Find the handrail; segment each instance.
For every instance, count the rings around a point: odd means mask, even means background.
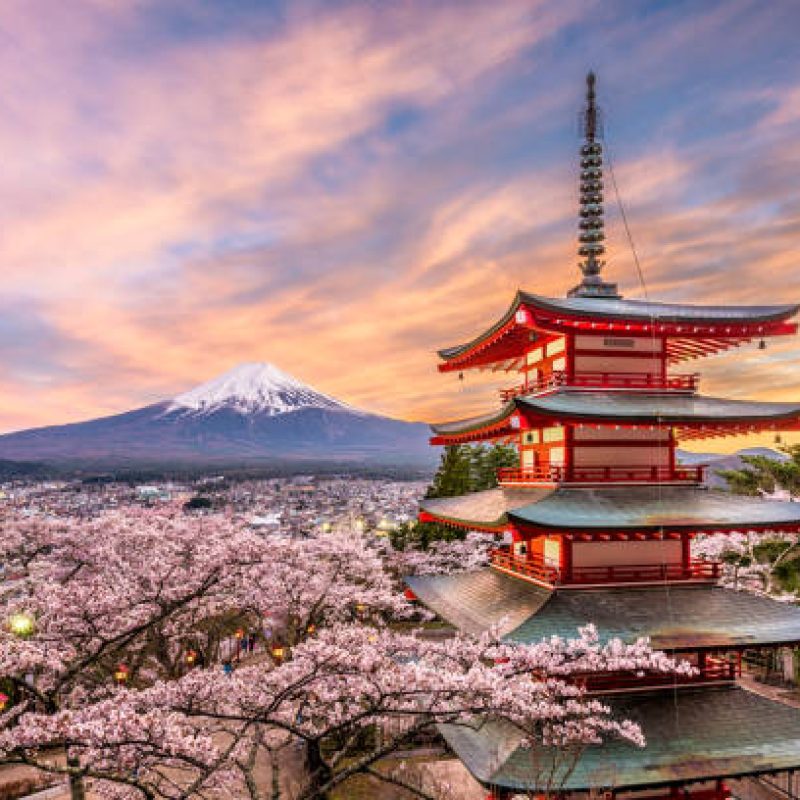
[[[490,552],[490,563],[494,566],[537,581],[565,585],[637,583],[659,581],[679,581],[690,580],[717,581],[721,575],[721,563],[693,560],[687,566],[676,564],[616,565],[589,567],[574,567],[569,575],[564,575],[558,568],[544,562],[540,555],[530,554],[522,558],[506,550],[496,549]]]
[[[618,583],[671,580],[717,580],[721,574],[721,566],[720,562],[691,561],[688,565],[678,564],[622,565],[608,565],[592,567],[574,567],[566,583]]]
[[[656,466],[624,465],[568,468],[558,465],[550,465],[531,468],[505,467],[497,469],[497,480],[501,484],[548,483],[658,483],[666,482],[703,483],[706,465],[678,466]]]
[[[575,673],[569,678],[588,691],[606,691],[640,686],[645,687],[654,687],[722,681],[734,681],[741,673],[741,669],[737,662],[720,659],[711,661],[691,674],[657,673],[653,672],[636,673],[632,672],[619,672]]]
[[[555,371],[550,374],[510,388],[500,390],[501,399],[506,402],[519,395],[544,391],[564,386],[579,388],[592,388],[603,389],[612,388],[654,390],[696,391],[699,383],[699,373],[681,373],[664,376],[656,373],[596,372],[580,372],[570,376],[564,371]]]
[[[549,565],[545,564],[543,560],[534,556],[527,558],[519,558],[509,552],[500,550],[491,550],[490,555],[490,561],[492,565],[538,581],[554,584],[558,582],[559,570]]]

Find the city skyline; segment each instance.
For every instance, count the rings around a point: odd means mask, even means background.
[[[0,131],[7,167],[2,176],[4,295],[0,432],[121,412],[170,397],[243,361],[269,361],[344,402],[391,416],[430,421],[452,414],[453,388],[458,388],[464,417],[494,404],[486,379],[437,375],[434,349],[470,339],[504,311],[517,288],[560,296],[577,281],[577,121],[586,69],[596,69],[607,145],[652,300],[704,303],[775,303],[800,301],[800,279],[793,268],[800,220],[796,183],[800,126],[800,61],[792,34],[800,13],[790,2],[774,3],[767,15],[754,3],[661,3],[511,2],[500,4],[405,4],[109,3],[97,1],[70,7],[39,3],[62,37],[46,38],[25,3],[11,4],[2,22],[5,95]],[[705,393],[779,400],[800,397],[800,342],[793,336],[760,352],[752,345],[701,364]],[[611,184],[606,192],[609,245],[605,274],[629,297],[643,297]],[[730,450],[750,442],[736,437],[721,443]]]

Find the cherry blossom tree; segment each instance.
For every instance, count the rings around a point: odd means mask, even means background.
[[[331,534],[298,541],[283,536],[264,540],[242,524],[222,515],[187,517],[181,514],[126,510],[86,522],[14,517],[5,519],[0,554],[6,577],[0,590],[0,673],[13,687],[13,704],[2,720],[7,746],[5,761],[22,761],[48,771],[65,771],[73,776],[73,796],[82,797],[81,776],[106,774],[79,758],[66,765],[53,764],[48,754],[42,761],[26,738],[14,745],[13,731],[22,731],[20,720],[29,713],[54,717],[97,706],[116,696],[115,681],[140,688],[182,677],[192,661],[210,665],[219,660],[221,644],[240,626],[262,633],[264,625],[277,640],[291,647],[321,624],[352,622],[364,614],[402,614],[411,612],[375,553],[360,538]],[[58,747],[51,734],[60,731],[65,747],[70,740],[62,728],[39,723],[49,730],[46,747]],[[96,753],[95,749],[74,747],[67,752]],[[191,747],[185,758],[196,758]]]
[[[700,536],[692,544],[692,556],[705,560],[722,563],[723,569],[720,584],[729,588],[768,595],[787,602],[796,600],[796,592],[787,592],[781,584],[784,569],[797,559],[798,535],[775,532],[756,534],[734,532]]]
[[[425,550],[411,548],[401,551],[392,551],[390,562],[401,576],[414,575],[448,574],[479,569],[488,565],[490,551],[494,545],[494,537],[471,531],[463,540],[456,539],[451,541],[439,540],[434,542]]]
[[[688,671],[662,655],[651,651],[646,642],[600,645],[591,626],[581,631],[575,640],[555,639],[533,645],[509,645],[491,632],[480,638],[458,636],[441,642],[356,624],[323,630],[294,649],[291,658],[278,665],[266,661],[242,666],[229,677],[212,669],[195,670],[174,681],[161,681],[143,690],[120,689],[108,700],[51,716],[29,712],[19,721],[14,739],[38,750],[67,740],[78,761],[90,764],[100,791],[115,798],[137,796],[178,798],[216,789],[231,796],[244,795],[253,784],[251,750],[262,747],[276,761],[299,741],[310,754],[308,780],[300,789],[302,798],[320,798],[360,773],[397,783],[402,779],[379,769],[382,760],[438,723],[477,725],[486,714],[516,723],[530,743],[577,753],[588,744],[619,737],[642,746],[642,732],[631,722],[613,719],[604,703],[586,694],[569,676],[596,671]],[[351,745],[366,734],[373,735],[371,746],[353,756]]]
[[[0,675],[12,682],[14,701],[0,717],[0,762],[68,776],[74,800],[85,796],[85,781],[108,798],[261,797],[256,768],[265,758],[273,764],[273,798],[283,796],[277,768],[301,748],[305,758],[304,798],[320,798],[357,774],[382,775],[384,780],[403,781],[381,769],[382,759],[441,722],[470,725],[486,716],[500,716],[517,724],[533,742],[571,750],[613,736],[641,744],[641,731],[626,721],[613,719],[601,701],[586,695],[571,675],[599,671],[684,671],[645,643],[600,645],[591,627],[580,632],[574,641],[555,640],[527,646],[508,645],[491,633],[478,639],[456,635],[445,642],[396,631],[389,623],[410,613],[377,545],[355,534],[321,534],[310,538],[262,537],[222,514],[197,517],[149,511],[109,515],[80,524],[42,519],[5,518],[0,555],[6,577],[0,588]],[[260,631],[266,624],[274,646],[243,661],[231,675],[219,667],[220,645],[240,625]],[[202,649],[202,666],[189,667],[186,654]],[[368,740],[370,745],[354,754],[353,743]]]

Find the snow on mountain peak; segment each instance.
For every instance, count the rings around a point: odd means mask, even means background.
[[[329,396],[319,392],[269,363],[245,363],[184,393],[177,396],[170,402],[166,413],[179,411],[206,414],[222,409],[230,409],[243,414],[260,413],[272,416],[308,407],[336,410],[352,410],[346,405]]]

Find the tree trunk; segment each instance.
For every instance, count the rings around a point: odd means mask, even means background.
[[[306,765],[309,777],[309,796],[317,798],[323,798],[326,796],[318,791],[330,778],[332,774],[330,769],[323,759],[321,751],[321,744],[319,740],[307,741],[306,750]]]
[[[76,774],[70,774],[69,776],[70,796],[71,800],[86,800],[86,793],[84,779],[82,775]],[[78,759],[70,758],[67,761],[67,765],[72,768],[76,768],[79,767]]]

